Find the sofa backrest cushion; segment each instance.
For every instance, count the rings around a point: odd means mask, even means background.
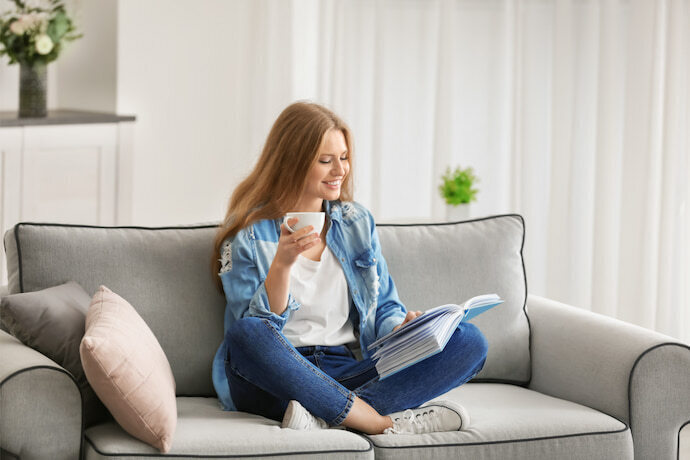
[[[77,282],[92,296],[102,283],[116,292],[133,306],[155,335],[169,360],[177,386],[177,395],[210,396],[215,395],[211,378],[211,367],[214,354],[223,340],[224,296],[216,287],[210,272],[216,226],[163,228],[108,228],[51,224],[22,224],[17,225],[5,235],[8,264],[9,288],[11,293],[36,291],[72,280]]]
[[[520,215],[504,215],[457,223],[400,225],[381,225],[377,227],[383,253],[401,300],[409,310],[425,310],[435,306],[451,303],[460,304],[475,295],[497,293],[506,302],[471,320],[484,334],[489,344],[487,362],[474,381],[500,381],[514,383],[526,383],[530,380],[529,324],[525,309],[527,290],[522,251],[524,240],[524,221]]]

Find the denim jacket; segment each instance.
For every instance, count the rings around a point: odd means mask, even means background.
[[[366,348],[377,339],[391,332],[394,327],[402,323],[407,312],[399,297],[382,254],[373,217],[367,209],[355,202],[325,201],[324,208],[330,224],[326,236],[326,243],[340,262],[344,272],[352,301],[350,315],[364,358],[370,357]],[[230,240],[225,241],[221,249],[221,269],[219,273],[227,301],[224,319],[224,325],[226,333],[235,320],[250,316],[265,318],[273,322],[281,331],[293,312],[301,306],[289,293],[287,309],[279,316],[271,311],[264,282],[277,249],[280,232],[281,219],[259,221],[241,230]],[[225,371],[226,345],[223,341],[213,361],[212,375],[214,386],[224,410],[237,410],[229,393],[229,387]]]

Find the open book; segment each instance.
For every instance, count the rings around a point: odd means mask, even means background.
[[[371,356],[376,361],[376,368],[381,379],[388,377],[426,358],[442,351],[460,322],[469,320],[495,306],[504,302],[497,294],[488,294],[474,297],[466,301],[463,305],[449,304],[436,307],[428,310],[418,317],[398,329],[375,341],[368,348],[368,352],[378,348]]]

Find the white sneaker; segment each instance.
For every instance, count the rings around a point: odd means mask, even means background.
[[[463,406],[448,400],[440,400],[438,401],[428,402],[416,409],[409,409],[401,412],[397,412],[389,415],[393,422],[393,427],[384,429],[384,434],[415,434],[450,431],[456,431],[467,429],[469,424],[469,415]]]
[[[281,425],[282,428],[291,428],[297,430],[305,430],[328,429],[329,427],[327,423],[322,419],[314,416],[307,410],[296,400],[291,400],[288,405],[283,418]]]

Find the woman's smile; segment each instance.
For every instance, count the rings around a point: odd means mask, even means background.
[[[323,182],[329,189],[334,190],[339,190],[341,185],[341,180],[335,180],[331,181],[327,181]]]

